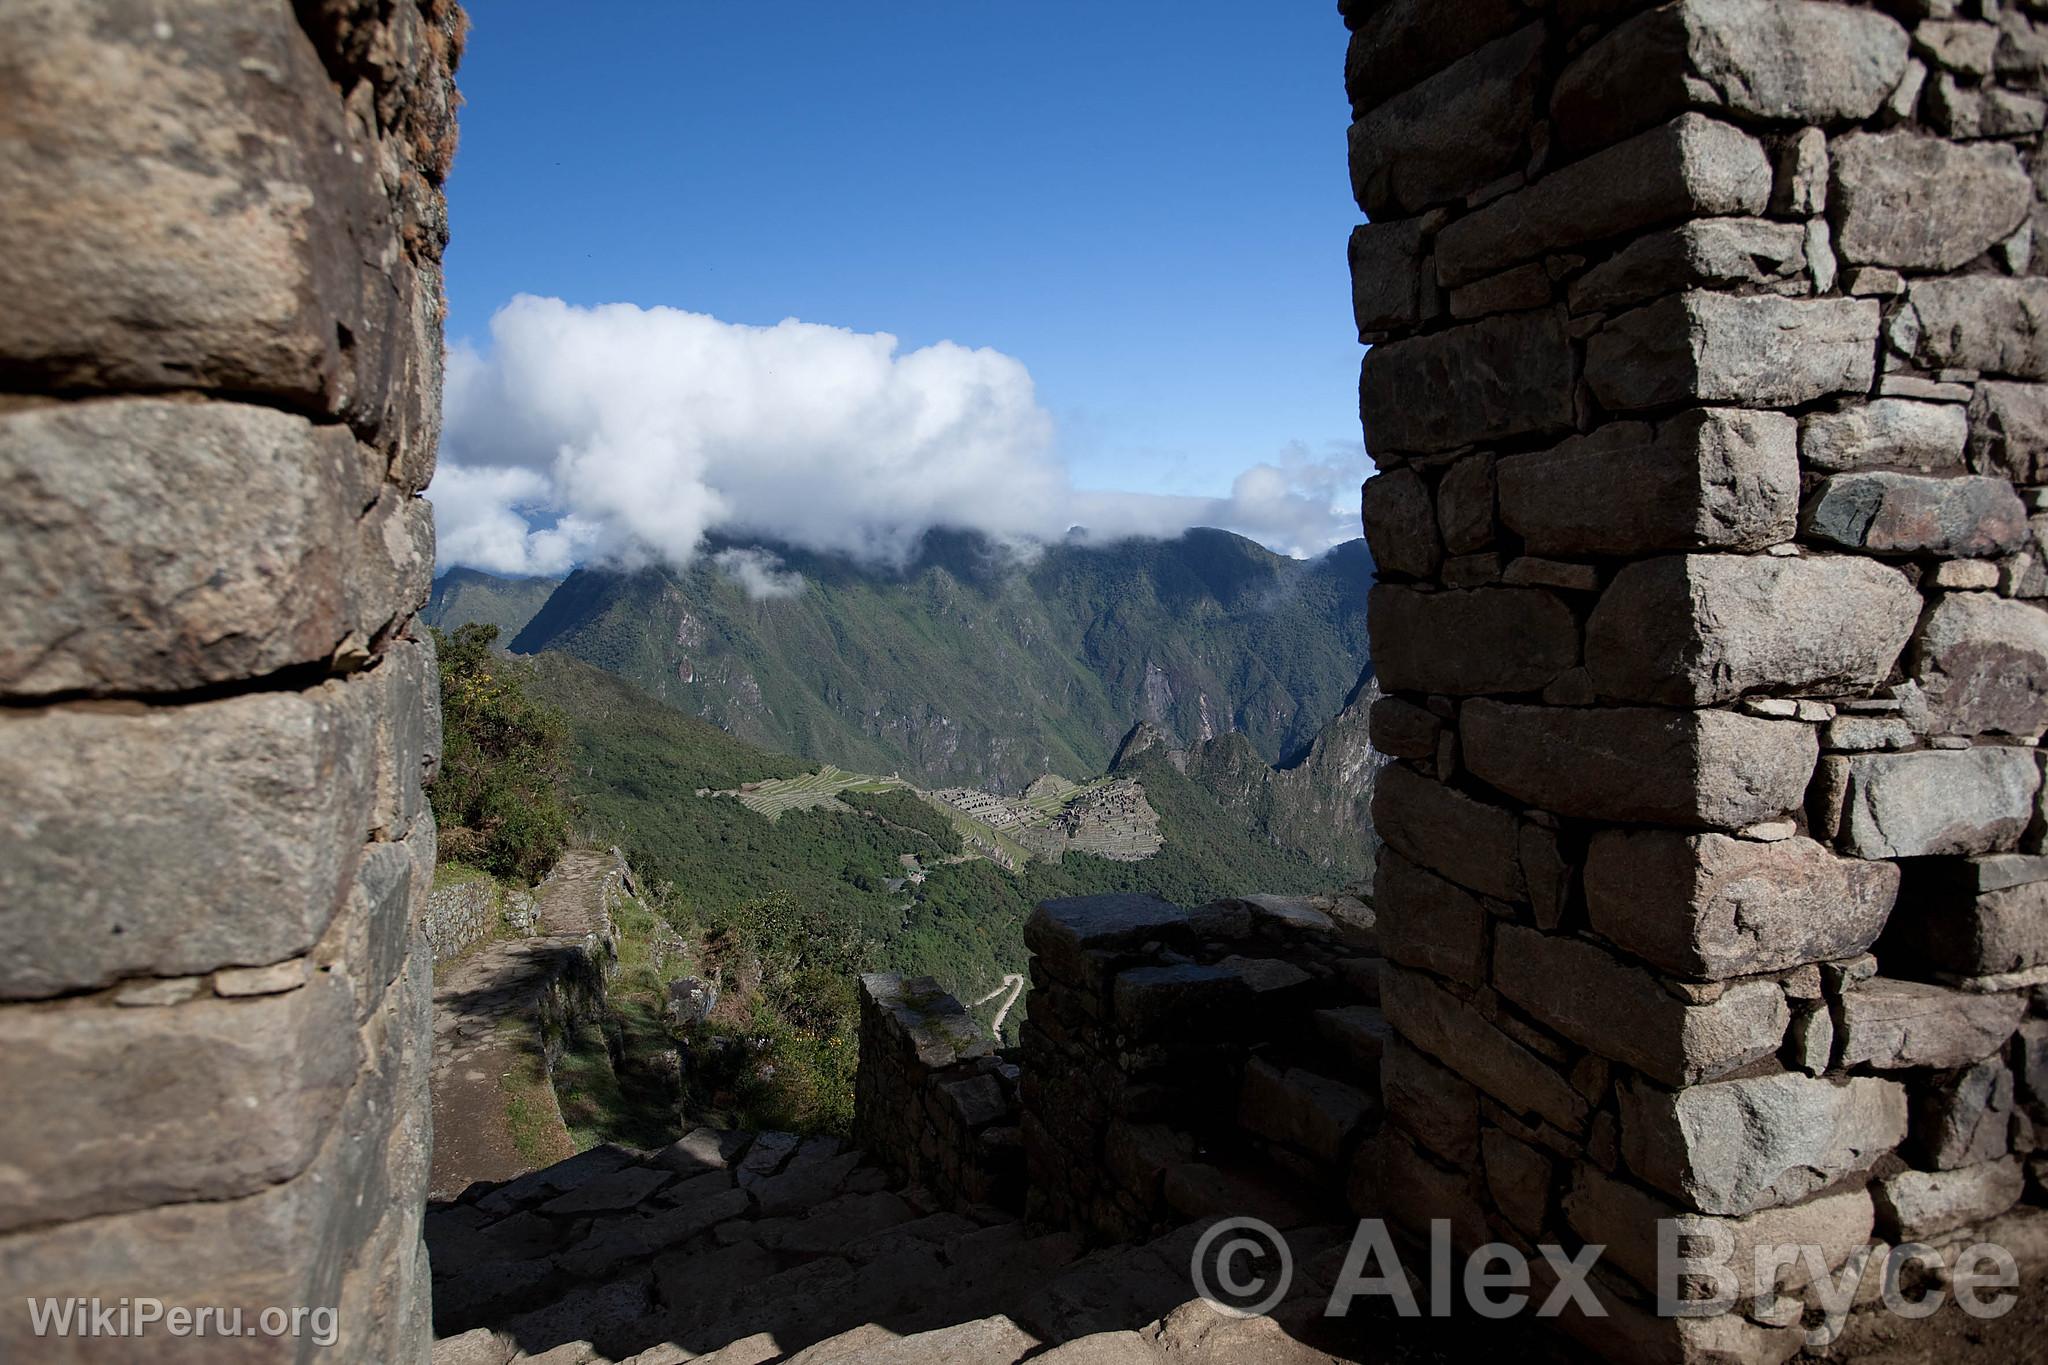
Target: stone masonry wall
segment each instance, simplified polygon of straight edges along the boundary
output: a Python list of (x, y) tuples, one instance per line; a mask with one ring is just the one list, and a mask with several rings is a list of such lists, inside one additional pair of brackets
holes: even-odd
[(1018, 1066), (996, 1050), (992, 1035), (930, 977), (907, 979), (893, 973), (864, 974), (860, 983), (860, 1050), (856, 1092), (855, 1144), (912, 1184), (922, 1186), (955, 1210), (984, 1204), (1017, 1213), (1023, 1205), (1023, 1153), (1019, 1126)]
[(1220, 902), (1191, 911), (1146, 896), (1109, 896), (1045, 902), (1027, 925), (1033, 987), (1023, 1028), (1023, 1131), (1032, 1217), (1106, 1243), (1143, 1240), (1204, 1216), (1254, 1214), (1285, 1228), (1323, 1220), (1343, 1199), (1360, 1146), (1379, 1128), (1379, 1062), (1387, 1030), (1376, 1002), (1380, 966), (1370, 924), (1340, 921), (1299, 901), (1260, 897)]
[(1838, 1265), (1877, 1241), (1956, 1239), (2040, 1187), (2048, 1108), (2048, 885), (2040, 741), (2048, 705), (2048, 240), (2035, 247), (2048, 195), (2048, 7), (2033, 0), (1693, 0), (1657, 5), (1621, 0), (1348, 0), (1352, 180), (1368, 222), (1351, 239), (1365, 437), (1380, 471), (1364, 488), (1363, 517), (1381, 579), (1371, 596), (1375, 746), (1397, 757), (1377, 793), (1389, 1130), (1373, 1158), (1386, 1205), (1416, 1228), (1450, 1217), (1460, 1243), (1602, 1242), (1610, 1321), (1568, 1324), (1614, 1358), (1778, 1360), (1799, 1349), (1798, 1309), (1747, 1274), (1733, 1312), (1670, 1321), (1650, 1314), (1658, 1220), (1683, 1216), (1688, 1235), (1823, 1245)]
[(415, 622), (433, 567), (431, 510), (419, 496), (433, 470), (440, 402), (442, 183), (452, 152), (460, 14), (443, 0), (0, 0), (7, 78), (0, 81), (0, 670), (0, 1263), (0, 1357), (133, 1359), (135, 1341), (32, 1338), (24, 1297), (150, 1296), (191, 1309), (337, 1308), (340, 1343), (270, 1337), (149, 1339), (150, 1359), (423, 1361), (429, 1314), (419, 1222), (428, 1157), (429, 958), (413, 932), (434, 868), (434, 824), (421, 790), (437, 764), (439, 723), (431, 640)]

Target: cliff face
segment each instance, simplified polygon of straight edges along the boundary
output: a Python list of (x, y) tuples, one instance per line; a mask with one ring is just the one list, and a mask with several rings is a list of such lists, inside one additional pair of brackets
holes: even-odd
[[(418, 495), (433, 474), (442, 364), (440, 262), (462, 17), (447, 1), (80, 0), (4, 7), (11, 80), (0, 97), (0, 370), (10, 395), (0, 412), (0, 809), (0, 1253), (0, 1358), (43, 1356), (25, 1300), (147, 1295), (245, 1315), (286, 1304), (331, 1314), (340, 1361), (424, 1360), (428, 1299), (418, 1223), (427, 1170), (428, 954), (413, 945), (435, 858), (435, 828), (421, 788), (439, 762), (433, 645), (415, 623), (432, 575), (432, 511)], [(305, 1342), (242, 1341), (237, 1358), (285, 1359)]]
[(1125, 769), (1145, 755), (1157, 753), (1214, 796), (1229, 811), (1272, 842), (1299, 850), (1333, 873), (1333, 881), (1370, 880), (1379, 845), (1370, 812), (1375, 777), (1387, 758), (1371, 748), (1368, 733), (1369, 710), (1380, 694), (1374, 678), (1363, 678), (1338, 714), (1317, 735), (1300, 761), (1290, 767), (1272, 768), (1243, 733), (1227, 733), (1187, 750), (1175, 747), (1168, 735), (1145, 721), (1134, 727), (1120, 746), (1111, 770)]

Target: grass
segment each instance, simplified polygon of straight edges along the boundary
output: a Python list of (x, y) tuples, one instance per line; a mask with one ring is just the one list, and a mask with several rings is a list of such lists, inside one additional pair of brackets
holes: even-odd
[(513, 1145), (529, 1168), (538, 1169), (570, 1156), (582, 1147), (564, 1140), (564, 1128), (555, 1092), (531, 1051), (521, 1046), (512, 1070), (501, 1078), (500, 1085), (506, 1097), (506, 1117)]
[(493, 881), (492, 873), (468, 864), (452, 860), (436, 863), (432, 886), (433, 891), (440, 891), (479, 881)]

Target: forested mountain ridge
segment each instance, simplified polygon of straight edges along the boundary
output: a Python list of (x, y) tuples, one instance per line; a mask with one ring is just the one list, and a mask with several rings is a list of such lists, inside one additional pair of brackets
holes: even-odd
[[(1267, 764), (1301, 757), (1354, 688), (1366, 656), (1365, 602), (1373, 571), (1361, 540), (1310, 561), (1291, 560), (1225, 531), (1195, 530), (1176, 538), (1093, 545), (1074, 538), (1024, 558), (974, 533), (930, 532), (909, 564), (894, 570), (782, 547), (715, 545), (687, 569), (577, 570), (509, 641), (514, 653), (565, 652), (633, 681), (655, 697), (764, 748), (938, 786), (958, 785), (1014, 794), (1047, 771), (1078, 780), (1102, 773), (1132, 722), (1143, 719), (1187, 749), (1235, 730)], [(459, 594), (437, 591), (437, 610), (451, 610), (490, 595), (471, 579)], [(504, 590), (494, 607), (508, 607), (531, 587)], [(734, 573), (734, 555), (773, 573)]]

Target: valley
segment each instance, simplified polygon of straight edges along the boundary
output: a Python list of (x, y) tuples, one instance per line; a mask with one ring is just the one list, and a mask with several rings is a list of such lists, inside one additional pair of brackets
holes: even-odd
[[(1029, 1006), (1023, 925), (1041, 900), (1134, 892), (1190, 904), (1251, 892), (1328, 893), (1371, 876), (1369, 678), (1356, 680), (1345, 551), (1305, 565), (1216, 532), (1158, 545), (1051, 547), (1035, 564), (998, 564), (963, 537), (928, 544), (922, 562), (901, 571), (793, 561), (806, 586), (795, 597), (753, 602), (704, 563), (687, 572), (577, 573), (558, 584), (458, 571), (437, 580), (430, 616), (443, 636), (443, 695), (460, 782), (445, 780), (444, 855), (456, 877), (465, 858), (513, 858), (529, 881), (543, 849), (517, 847), (540, 832), (571, 847), (620, 849), (642, 890), (620, 946), (660, 970), (627, 992), (611, 1044), (572, 1048), (569, 1073), (593, 1076), (583, 1093), (610, 1097), (604, 1054), (681, 1052), (680, 1102), (695, 1115), (746, 1126), (836, 1132), (847, 1122), (854, 979), (875, 969), (935, 978), (1000, 1039), (1012, 1039)], [(494, 797), (476, 771), (508, 716), (536, 737), (502, 756), (522, 794)], [(667, 979), (683, 973), (704, 1007), (697, 1024), (662, 1023)], [(922, 713), (955, 747), (934, 750), (883, 723), (893, 708)], [(599, 1133), (615, 1100), (599, 1099), (581, 1133)], [(1250, 730), (1243, 697), (1271, 691)], [(829, 638), (810, 635), (818, 610), (835, 617)], [(1202, 628), (1168, 628), (1167, 605)]]

